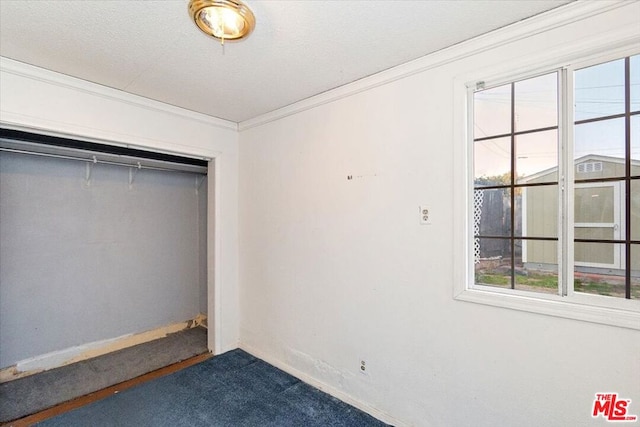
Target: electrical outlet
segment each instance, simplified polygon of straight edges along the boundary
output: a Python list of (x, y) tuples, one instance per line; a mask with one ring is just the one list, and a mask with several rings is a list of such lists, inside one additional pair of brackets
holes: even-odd
[(361, 360), (360, 363), (360, 368), (359, 366), (360, 373), (365, 374), (363, 375), (368, 375), (366, 362), (365, 360)]
[(424, 205), (420, 206), (419, 205), (420, 223), (422, 225), (430, 225), (431, 223), (431, 214), (428, 208)]

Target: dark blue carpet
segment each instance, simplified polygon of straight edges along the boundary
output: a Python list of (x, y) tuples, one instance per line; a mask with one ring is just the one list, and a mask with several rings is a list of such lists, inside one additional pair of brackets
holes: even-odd
[(355, 408), (240, 350), (233, 350), (183, 370), (124, 391), (105, 399), (37, 424), (44, 426), (253, 426), (350, 426), (348, 427), (388, 425)]

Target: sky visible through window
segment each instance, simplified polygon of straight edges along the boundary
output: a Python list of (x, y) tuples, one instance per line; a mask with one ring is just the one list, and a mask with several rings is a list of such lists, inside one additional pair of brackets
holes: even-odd
[[(599, 117), (623, 114), (625, 109), (624, 58), (576, 71), (574, 86), (574, 120), (578, 122)], [(557, 73), (553, 73), (514, 83), (515, 132), (557, 126), (558, 109)], [(574, 160), (592, 154), (612, 157), (625, 158), (624, 117), (609, 120), (580, 124), (574, 128)], [(474, 99), (474, 139), (510, 134), (511, 84), (476, 92)], [(518, 136), (516, 144), (516, 172), (519, 179), (553, 168), (558, 166), (557, 131), (551, 130)], [(510, 137), (500, 137), (476, 143), (474, 147), (475, 178), (503, 175), (510, 172)], [(630, 85), (631, 89), (631, 111), (640, 111), (640, 55), (631, 57)], [(640, 161), (640, 116), (635, 115), (631, 121), (631, 159)]]

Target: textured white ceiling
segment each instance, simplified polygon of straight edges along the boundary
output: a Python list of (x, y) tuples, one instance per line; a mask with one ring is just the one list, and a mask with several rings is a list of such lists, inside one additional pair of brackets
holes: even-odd
[(256, 29), (246, 41), (226, 43), (223, 51), (219, 43), (201, 33), (189, 19), (186, 0), (141, 1), (123, 0), (51, 0), (0, 0), (0, 55), (121, 90), (235, 122), (246, 120), (512, 23), (565, 4), (569, 0), (534, 0), (380, 1), (246, 0), (256, 16)]

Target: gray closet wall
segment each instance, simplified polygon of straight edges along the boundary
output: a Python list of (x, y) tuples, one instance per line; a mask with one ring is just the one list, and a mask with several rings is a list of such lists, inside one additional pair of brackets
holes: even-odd
[(93, 165), (89, 182), (83, 162), (0, 152), (0, 367), (6, 367), (28, 358), (92, 342), (144, 331), (193, 318), (200, 313), (206, 314), (206, 211), (207, 179), (196, 189), (200, 174), (139, 170), (129, 185), (129, 168), (102, 164)]

